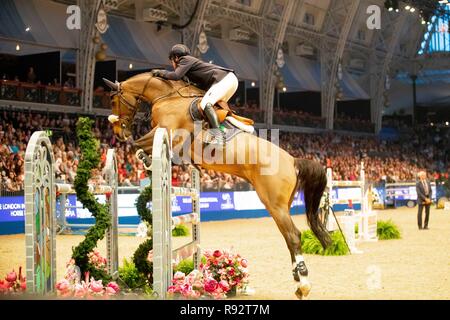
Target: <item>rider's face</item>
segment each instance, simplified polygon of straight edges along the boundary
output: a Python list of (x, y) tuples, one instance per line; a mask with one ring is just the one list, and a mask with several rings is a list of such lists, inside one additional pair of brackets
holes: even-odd
[(178, 61), (177, 60), (179, 59), (175, 58), (173, 59), (171, 59), (171, 62), (174, 70), (175, 69), (177, 68), (177, 63)]

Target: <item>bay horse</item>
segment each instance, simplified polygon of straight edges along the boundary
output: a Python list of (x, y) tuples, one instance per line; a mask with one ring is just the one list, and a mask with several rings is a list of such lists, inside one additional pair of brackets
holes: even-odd
[[(297, 284), (296, 294), (299, 299), (307, 297), (311, 289), (311, 285), (307, 278), (308, 271), (302, 255), (301, 234), (294, 224), (290, 214), (290, 208), (296, 192), (301, 189), (304, 194), (307, 221), (309, 226), (325, 249), (332, 241), (319, 216), (318, 209), (327, 181), (325, 170), (319, 162), (295, 158), (287, 152), (267, 140), (246, 132), (242, 132), (234, 137), (222, 147), (214, 149), (216, 159), (223, 158), (232, 153), (233, 163), (206, 161), (205, 154), (201, 154), (200, 167), (230, 174), (243, 178), (253, 186), (259, 198), (276, 223), (287, 244), (291, 257), (293, 277)], [(152, 151), (153, 137), (157, 128), (166, 128), (168, 131), (182, 129), (190, 133), (194, 133), (194, 122), (190, 116), (189, 107), (194, 98), (203, 95), (203, 91), (182, 81), (170, 81), (155, 76), (151, 73), (144, 73), (132, 77), (125, 81), (114, 83), (105, 79), (106, 84), (112, 88), (112, 113), (109, 117), (115, 136), (122, 141), (132, 138), (132, 123), (141, 102), (145, 101), (151, 105), (151, 131), (143, 137), (133, 142), (136, 148), (141, 148), (150, 156)], [(260, 154), (256, 161), (248, 160), (261, 149), (269, 150), (269, 153)], [(173, 139), (174, 148), (178, 145), (185, 144), (186, 140)], [(278, 163), (277, 167), (269, 173), (261, 173), (270, 168), (273, 163)], [(188, 141), (189, 149), (194, 150), (192, 141)], [(237, 157), (245, 155), (244, 161), (237, 161)], [(196, 153), (192, 152), (189, 157), (193, 159)], [(233, 143), (233, 139), (244, 143)]]

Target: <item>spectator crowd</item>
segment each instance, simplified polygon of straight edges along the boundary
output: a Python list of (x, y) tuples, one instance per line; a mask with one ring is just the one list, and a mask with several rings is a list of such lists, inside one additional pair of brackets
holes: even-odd
[[(450, 153), (448, 144), (450, 132), (447, 128), (416, 127), (407, 137), (396, 140), (384, 141), (374, 136), (361, 136), (330, 133), (307, 134), (303, 133), (284, 132), (280, 133), (280, 146), (296, 157), (318, 160), (324, 165), (331, 161), (335, 180), (358, 180), (361, 160), (365, 163), (366, 177), (370, 182), (382, 182), (414, 181), (418, 171), (424, 169), (431, 173), (431, 178), (437, 179), (442, 176), (448, 177), (450, 170)], [(70, 115), (58, 113), (35, 113), (5, 109), (0, 111), (0, 191), (22, 191), (24, 182), (24, 155), (28, 141), (35, 130), (48, 130), (52, 132), (51, 138), (54, 150), (56, 178), (73, 184), (80, 158), (80, 150), (77, 145), (75, 125), (79, 115)], [(113, 146), (117, 151), (119, 184), (125, 186), (139, 185), (141, 179), (147, 176), (142, 164), (136, 158), (130, 144), (116, 141), (106, 117), (95, 117), (94, 134), (99, 140), (102, 164), (105, 162), (107, 149)], [(232, 190), (248, 190), (252, 187), (242, 179), (231, 175), (208, 170), (201, 170), (201, 185), (203, 191)], [(190, 185), (190, 166), (173, 166), (172, 184), (177, 185)], [(137, 121), (135, 132), (140, 136), (148, 132), (149, 128), (144, 122)], [(252, 105), (244, 115), (251, 116), (259, 109)], [(93, 173), (95, 179), (101, 179), (101, 167)]]

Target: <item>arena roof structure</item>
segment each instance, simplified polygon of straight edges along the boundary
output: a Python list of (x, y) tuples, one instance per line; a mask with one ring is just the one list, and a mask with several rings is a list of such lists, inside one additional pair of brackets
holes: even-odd
[[(256, 83), (267, 125), (271, 127), (273, 115), (273, 97), (276, 90), (284, 87), (291, 91), (313, 91), (321, 93), (321, 115), (327, 119), (326, 126), (332, 130), (336, 102), (348, 100), (370, 100), (372, 121), (379, 131), (382, 115), (389, 103), (390, 88), (407, 88), (416, 76), (417, 83), (442, 86), (438, 95), (430, 95), (429, 101), (442, 98), (450, 80), (450, 48), (449, 29), (450, 3), (446, 0), (338, 0), (159, 0), (3, 0), (0, 4), (0, 18), (3, 26), (0, 30), (0, 53), (27, 54), (59, 49), (63, 61), (77, 63), (78, 84), (83, 91), (83, 105), (86, 111), (92, 110), (92, 82), (94, 63), (93, 53), (98, 45), (91, 40), (98, 35), (107, 47), (106, 58), (116, 60), (119, 70), (127, 70), (132, 64), (135, 70), (156, 67), (168, 67), (167, 50), (173, 43), (182, 42), (188, 45), (194, 53), (205, 60), (235, 69), (241, 79)], [(62, 28), (67, 18), (67, 6), (80, 5), (83, 28), (81, 32)], [(100, 5), (107, 11), (109, 30), (100, 35), (93, 24)], [(380, 16), (380, 27), (370, 27), (369, 19), (378, 12)], [(200, 34), (206, 35), (207, 47), (200, 49)], [(276, 63), (281, 48), (280, 64)], [(15, 49), (20, 43), (20, 53)]]

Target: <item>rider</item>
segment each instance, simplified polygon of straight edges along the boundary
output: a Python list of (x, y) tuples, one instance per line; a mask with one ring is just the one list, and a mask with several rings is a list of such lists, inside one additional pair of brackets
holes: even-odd
[[(217, 101), (228, 101), (234, 94), (238, 87), (238, 80), (233, 70), (202, 61), (191, 55), (189, 48), (182, 44), (177, 44), (172, 47), (169, 54), (169, 58), (175, 71), (171, 72), (164, 70), (152, 70), (153, 75), (161, 77), (170, 80), (179, 80), (186, 76), (200, 88), (206, 91), (200, 105), (205, 114), (212, 129), (217, 129), (221, 130), (219, 121), (213, 107)], [(220, 137), (214, 137), (216, 143), (224, 143), (224, 132), (222, 131)]]

